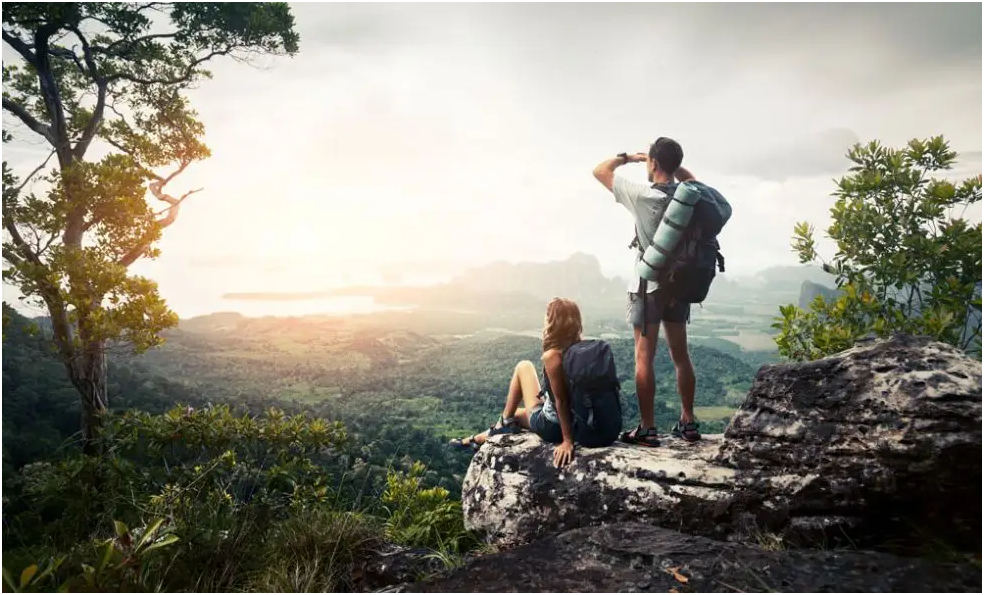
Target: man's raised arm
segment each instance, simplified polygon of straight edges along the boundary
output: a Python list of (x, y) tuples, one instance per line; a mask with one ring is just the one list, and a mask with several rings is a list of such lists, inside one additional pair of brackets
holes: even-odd
[(599, 163), (593, 170), (593, 174), (596, 179), (610, 191), (613, 191), (615, 172), (617, 168), (628, 163), (642, 162), (646, 162), (646, 155), (642, 153), (634, 154), (622, 154)]
[(696, 179), (692, 173), (681, 165), (676, 171), (674, 175), (678, 182), (696, 181)]

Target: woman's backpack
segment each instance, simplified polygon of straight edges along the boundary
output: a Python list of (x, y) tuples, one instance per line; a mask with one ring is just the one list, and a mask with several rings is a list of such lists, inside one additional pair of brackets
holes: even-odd
[[(618, 379), (613, 354), (608, 343), (601, 340), (585, 340), (572, 345), (564, 352), (563, 367), (567, 383), (567, 392), (573, 409), (575, 441), (583, 447), (607, 447), (616, 441), (622, 429), (622, 408), (620, 394), (620, 383)], [(549, 379), (545, 379), (547, 390), (549, 390)]]

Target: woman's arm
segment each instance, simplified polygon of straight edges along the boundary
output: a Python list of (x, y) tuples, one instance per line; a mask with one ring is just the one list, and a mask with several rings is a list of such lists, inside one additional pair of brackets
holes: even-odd
[(572, 409), (567, 390), (567, 385), (563, 367), (563, 357), (559, 350), (552, 349), (543, 354), (545, 373), (548, 377), (551, 391), (555, 400), (557, 414), (563, 437), (563, 442), (555, 450), (554, 462), (559, 468), (573, 460), (574, 443), (572, 415)]

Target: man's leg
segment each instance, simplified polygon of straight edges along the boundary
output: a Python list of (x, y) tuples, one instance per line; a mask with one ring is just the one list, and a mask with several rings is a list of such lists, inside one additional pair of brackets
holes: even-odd
[(634, 326), (635, 350), (635, 381), (640, 413), (640, 423), (642, 429), (655, 428), (654, 410), (655, 392), (655, 376), (653, 365), (657, 346), (659, 330), (659, 324), (646, 324), (646, 335), (642, 336), (642, 327)]
[(692, 424), (695, 420), (693, 412), (696, 383), (693, 366), (689, 355), (686, 322), (676, 322), (664, 321), (663, 326), (666, 342), (675, 368), (677, 385), (682, 405), (680, 422)]
[(696, 384), (695, 376), (689, 353), (686, 327), (689, 321), (690, 311), (690, 304), (670, 303), (663, 312), (663, 327), (671, 358), (675, 367), (678, 390), (681, 401), (681, 418), (670, 433), (676, 436), (683, 438), (689, 441), (695, 441), (701, 438), (695, 418), (694, 411), (694, 404)]
[[(655, 392), (655, 377), (653, 366), (658, 341), (660, 316), (663, 305), (656, 298), (656, 294), (647, 294), (644, 308), (637, 294), (629, 294), (626, 316), (627, 322), (633, 327), (635, 343), (635, 372), (636, 390), (640, 413), (640, 427), (622, 435), (623, 441), (642, 443), (653, 446), (659, 445), (655, 428), (654, 410)], [(643, 326), (646, 332), (643, 336)]]

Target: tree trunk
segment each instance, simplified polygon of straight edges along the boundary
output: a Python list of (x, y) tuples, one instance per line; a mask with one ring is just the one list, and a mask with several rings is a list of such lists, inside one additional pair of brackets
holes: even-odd
[(71, 379), (80, 395), (82, 412), (81, 417), (82, 439), (83, 452), (90, 455), (99, 455), (97, 439), (101, 430), (102, 415), (108, 411), (107, 374), (106, 356), (103, 342), (96, 342), (84, 347), (78, 359), (68, 366)]

